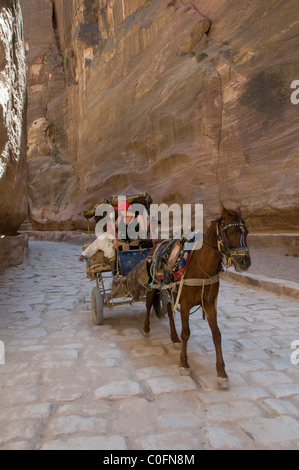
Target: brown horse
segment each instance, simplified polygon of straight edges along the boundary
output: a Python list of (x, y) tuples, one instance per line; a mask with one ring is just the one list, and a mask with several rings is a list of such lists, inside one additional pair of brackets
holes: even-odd
[[(181, 356), (180, 354), (181, 374), (190, 368), (187, 356), (187, 343), (190, 336), (189, 315), (191, 308), (201, 305), (210, 327), (216, 352), (216, 367), (219, 387), (229, 388), (229, 381), (225, 369), (225, 364), (223, 359), (221, 343), (221, 334), (217, 322), (217, 301), (219, 289), (219, 275), (223, 259), (229, 264), (233, 264), (237, 272), (246, 271), (251, 265), (250, 254), (246, 242), (248, 232), (239, 212), (228, 211), (223, 207), (220, 219), (213, 221), (203, 239), (203, 244), (201, 248), (192, 252), (183, 280), (179, 288), (180, 294), (179, 299), (182, 327), (181, 337), (182, 345), (175, 328), (173, 306), (170, 300), (167, 306), (171, 332), (171, 339), (174, 344), (182, 346)], [(155, 289), (147, 293), (146, 304), (147, 311), (142, 332), (146, 335), (150, 333), (150, 315), (151, 307), (157, 305), (157, 295), (159, 291)]]

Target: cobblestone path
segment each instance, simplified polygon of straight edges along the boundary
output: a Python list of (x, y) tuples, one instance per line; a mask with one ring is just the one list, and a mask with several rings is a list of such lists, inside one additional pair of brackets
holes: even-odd
[[(296, 359), (296, 351), (291, 349), (292, 342), (299, 339), (298, 317), (299, 303), (288, 299), (225, 282), (221, 282), (221, 293), (219, 297), (219, 323), (222, 334), (224, 357), (231, 384), (230, 391), (219, 391), (216, 385), (215, 352), (208, 324), (201, 317), (201, 312), (194, 313), (190, 319), (192, 335), (189, 342), (189, 357), (192, 376), (181, 376), (178, 369), (179, 353), (170, 342), (167, 318), (160, 320), (152, 317), (151, 337), (145, 339), (141, 333), (144, 316), (144, 304), (121, 306), (105, 312), (104, 326), (94, 326), (91, 313), (90, 295), (93, 284), (85, 276), (85, 267), (76, 260), (81, 248), (72, 245), (46, 242), (30, 241), (30, 258), (20, 267), (12, 268), (0, 275), (0, 340), (5, 344), (5, 364), (0, 365), (0, 449), (143, 449), (147, 450), (246, 449), (299, 449), (299, 365), (291, 363), (291, 353)], [(176, 321), (180, 332), (179, 314)]]

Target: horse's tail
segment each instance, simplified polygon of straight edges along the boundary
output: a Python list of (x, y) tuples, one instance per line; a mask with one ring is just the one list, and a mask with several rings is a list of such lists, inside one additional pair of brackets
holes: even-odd
[(161, 319), (164, 315), (164, 313), (162, 311), (161, 304), (160, 300), (161, 294), (157, 289), (154, 293), (152, 304), (155, 313), (158, 318)]

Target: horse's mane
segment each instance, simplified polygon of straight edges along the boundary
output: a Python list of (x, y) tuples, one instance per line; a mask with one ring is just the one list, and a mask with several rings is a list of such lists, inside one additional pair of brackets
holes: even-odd
[(206, 233), (205, 234), (205, 242), (212, 245), (216, 243), (216, 224), (222, 219), (220, 218), (211, 222), (211, 223)]

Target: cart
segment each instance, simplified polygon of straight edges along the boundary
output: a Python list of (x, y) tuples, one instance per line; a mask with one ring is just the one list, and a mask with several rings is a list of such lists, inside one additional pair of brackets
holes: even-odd
[[(104, 321), (104, 308), (112, 309), (116, 306), (128, 304), (132, 304), (132, 300), (125, 291), (124, 286), (125, 277), (140, 263), (147, 258), (153, 246), (153, 242), (150, 238), (142, 243), (139, 239), (131, 241), (124, 241), (118, 240), (114, 256), (108, 264), (103, 252), (99, 251), (89, 259), (86, 259), (86, 272), (88, 277), (97, 284), (91, 291), (91, 301), (93, 321), (97, 325), (102, 325)], [(88, 228), (90, 243), (92, 242), (90, 224), (90, 220), (96, 216), (96, 210), (99, 205), (104, 204), (110, 204), (115, 207), (118, 203), (119, 197), (124, 198), (130, 204), (142, 204), (149, 214), (152, 198), (146, 193), (129, 195), (112, 196), (102, 200), (92, 208), (80, 213), (88, 220)], [(164, 316), (167, 312), (167, 307), (168, 299), (165, 293), (161, 293), (160, 299), (161, 305), (161, 311)], [(87, 245), (82, 248), (86, 249)]]

